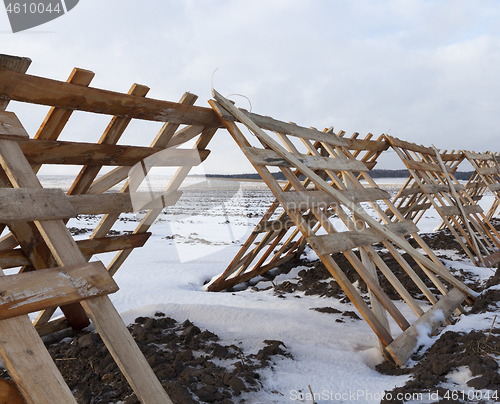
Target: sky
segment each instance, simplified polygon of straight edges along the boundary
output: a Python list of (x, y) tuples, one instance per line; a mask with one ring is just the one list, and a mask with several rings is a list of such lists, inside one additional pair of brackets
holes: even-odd
[[(363, 138), (369, 131), (377, 137), (384, 133), (417, 143), (449, 150), (499, 151), (498, 142), (500, 123), (500, 2), (485, 0), (420, 1), (316, 0), (145, 0), (81, 0), (75, 8), (63, 16), (33, 29), (12, 34), (5, 9), (0, 9), (0, 53), (30, 57), (33, 61), (28, 73), (65, 81), (74, 66), (84, 68), (97, 73), (91, 86), (125, 93), (134, 82), (150, 87), (149, 97), (177, 102), (186, 90), (199, 95), (197, 105), (208, 107), (212, 85), (223, 95), (240, 94), (248, 98), (233, 96), (238, 106), (285, 121), (322, 129), (332, 126), (349, 134), (359, 132)], [(208, 173), (254, 172), (228, 133), (221, 130), (209, 146), (213, 152), (202, 167)], [(110, 119), (82, 113), (72, 119), (63, 136), (64, 140), (97, 141)], [(141, 122), (132, 124), (121, 143), (148, 145), (162, 125)], [(30, 135), (34, 134), (47, 112), (47, 108), (13, 104), (10, 109), (17, 113)], [(395, 154), (388, 152), (380, 158), (378, 168), (403, 168)]]

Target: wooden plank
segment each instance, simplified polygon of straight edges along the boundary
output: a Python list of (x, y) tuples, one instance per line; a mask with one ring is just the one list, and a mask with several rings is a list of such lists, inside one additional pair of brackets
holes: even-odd
[[(138, 192), (133, 194), (127, 193), (88, 194), (78, 195), (71, 195), (67, 196), (67, 200), (73, 207), (77, 214), (90, 214), (95, 215), (100, 214), (119, 213), (134, 212), (149, 208), (148, 202), (150, 201), (150, 193), (146, 192)], [(171, 206), (175, 205), (183, 193), (179, 190), (174, 192), (169, 192), (161, 193), (161, 201), (164, 206)]]
[(347, 144), (347, 148), (350, 150), (368, 150), (372, 152), (381, 152), (387, 150), (391, 145), (386, 141), (360, 139), (344, 138), (343, 139)]
[(59, 219), (76, 217), (77, 213), (73, 207), (66, 198), (66, 196), (61, 189), (28, 189), (0, 188), (0, 223), (8, 223), (16, 221), (28, 221), (52, 219)]
[[(81, 303), (122, 372), (131, 385), (140, 401), (152, 404), (171, 404), (171, 401), (148, 364), (110, 300), (108, 296), (101, 296), (82, 301)], [(45, 241), (49, 247), (59, 266), (78, 265), (86, 265), (87, 261), (74, 241), (64, 223), (60, 220), (49, 220), (35, 223)], [(13, 141), (0, 140), (0, 163), (14, 186), (20, 188), (41, 188), (40, 184), (17, 143)], [(14, 319), (3, 320), (5, 321), (16, 320)]]
[(189, 126), (182, 129), (175, 133), (175, 134), (168, 143), (168, 147), (175, 147), (182, 144), (187, 142), (197, 136), (203, 132), (204, 128), (203, 126)]
[[(403, 163), (405, 164), (408, 169), (427, 171), (436, 172), (443, 172), (441, 168), (438, 164), (420, 162), (407, 159), (403, 159)], [(449, 167), (447, 167), (447, 171), (449, 172), (451, 171)]]
[(389, 142), (392, 146), (401, 148), (407, 150), (413, 151), (419, 153), (425, 154), (426, 155), (430, 155), (434, 156), (434, 152), (432, 148), (428, 147), (424, 147), (424, 146), (409, 142), (387, 135), (384, 135), (385, 137)]
[[(317, 251), (318, 255), (330, 255), (339, 252), (350, 250), (364, 246), (375, 244), (388, 239), (383, 235), (370, 227), (358, 232), (351, 231), (317, 236), (312, 236), (307, 239), (309, 244)], [(401, 222), (391, 223), (383, 226), (389, 229), (395, 234), (401, 237), (418, 232), (418, 229), (414, 223), (410, 221), (405, 221)]]
[[(303, 154), (296, 154), (296, 157), (304, 164), (308, 167), (314, 170), (329, 170), (338, 172), (343, 171), (361, 171), (366, 172), (368, 169), (365, 164), (357, 160), (341, 161), (332, 158), (312, 156)], [(242, 149), (245, 154), (257, 165), (289, 167), (292, 165), (290, 163), (273, 150), (255, 148), (251, 147), (247, 147)]]
[(477, 170), (477, 172), (481, 175), (487, 175), (500, 174), (500, 167), (479, 167)]
[(19, 392), (15, 384), (11, 381), (1, 378), (0, 379), (0, 403), (5, 404), (26, 404), (26, 403)]
[[(78, 247), (79, 247), (83, 255), (87, 256), (92, 255), (141, 247), (144, 245), (151, 235), (150, 231), (143, 233), (119, 235), (80, 240), (75, 241)], [(29, 265), (31, 265), (31, 261), (26, 256), (22, 249), (11, 249), (13, 250), (0, 251), (0, 267), (5, 269)]]
[(492, 184), (488, 184), (488, 188), (493, 192), (496, 192), (500, 190), (500, 183), (495, 183), (497, 184), (490, 183)]
[(3, 363), (22, 395), (27, 404), (73, 404), (77, 403), (32, 324), (28, 316), (26, 315), (0, 321), (0, 354)]
[(158, 166), (165, 166), (198, 165), (208, 157), (210, 151), (206, 150), (195, 151), (191, 149), (167, 149), (147, 147), (99, 144), (60, 141), (40, 140), (29, 139), (31, 140), (19, 140), (19, 145), (30, 164), (60, 164), (85, 165), (128, 166), (132, 166), (144, 159), (157, 154), (153, 159)]
[[(8, 70), (18, 72), (22, 74), (26, 73), (27, 70), (32, 62), (30, 58), (24, 57), (20, 57), (8, 55), (0, 54), (0, 69)], [(0, 111), (5, 111), (10, 101), (8, 100), (0, 99)]]
[[(458, 207), (454, 206), (441, 206), (443, 207), (438, 207), (439, 212), (441, 215), (448, 216), (460, 215), (461, 213)], [(463, 208), (466, 214), (471, 214), (482, 213), (483, 209), (478, 205), (464, 205)]]
[(220, 122), (214, 112), (209, 108), (193, 106), (172, 102), (140, 97), (101, 89), (86, 87), (50, 79), (4, 70), (0, 70), (1, 95), (2, 99), (45, 105), (74, 110), (78, 110), (127, 118), (192, 125), (198, 125), (206, 127), (220, 127)]
[(492, 153), (478, 153), (467, 151), (463, 151), (467, 159), (471, 160), (475, 160), (484, 161), (490, 160), (494, 161), (494, 157)]
[(422, 211), (428, 210), (432, 207), (432, 203), (422, 203), (420, 204), (414, 204), (409, 206), (396, 208), (404, 215), (405, 215), (411, 212)]
[(47, 336), (66, 329), (71, 328), (71, 327), (66, 318), (62, 317), (57, 319), (47, 322), (40, 324), (35, 325), (35, 328), (40, 337)]
[(487, 267), (492, 268), (496, 266), (500, 261), (500, 251), (496, 251), (496, 252), (485, 257), (483, 257), (484, 262), (486, 266)]
[[(295, 191), (283, 192), (282, 197), (286, 204), (287, 209), (300, 210), (306, 210), (312, 207), (320, 207), (324, 208), (336, 204), (336, 200), (325, 192), (320, 190), (314, 191)], [(340, 193), (351, 202), (355, 203), (371, 201), (390, 198), (390, 196), (387, 192), (377, 188), (367, 188), (365, 189), (351, 189), (337, 191)]]
[(48, 308), (55, 307), (81, 301), (94, 297), (106, 295), (118, 291), (117, 285), (101, 262), (94, 262), (84, 265), (77, 265), (54, 268), (0, 277), (0, 320), (38, 311)]
[[(347, 146), (345, 140), (332, 133), (327, 133), (321, 132), (315, 129), (302, 127), (297, 125), (294, 123), (286, 123), (267, 116), (264, 116), (249, 112), (243, 109), (239, 109), (239, 111), (252, 120), (260, 128), (283, 134), (287, 134), (293, 136), (331, 144), (337, 146)], [(223, 106), (216, 102), (212, 104), (212, 108), (216, 109), (224, 119), (231, 121), (235, 120), (234, 116), (228, 112), (226, 110)]]
[(11, 112), (0, 111), (0, 135), (5, 135), (18, 138), (25, 139), (30, 138), (25, 129), (15, 114)]
[[(397, 358), (400, 365), (404, 365), (417, 347), (418, 339), (433, 333), (438, 327), (444, 324), (446, 319), (459, 307), (466, 297), (464, 293), (456, 288), (453, 288), (448, 294), (444, 296), (430, 309), (421, 317), (412, 324), (411, 327), (399, 336), (386, 348), (390, 353), (393, 358)], [(432, 330), (429, 334), (429, 329)]]
[(88, 191), (89, 194), (100, 194), (108, 190), (126, 179), (131, 168), (130, 166), (121, 166), (123, 167), (118, 167), (100, 177), (93, 182)]

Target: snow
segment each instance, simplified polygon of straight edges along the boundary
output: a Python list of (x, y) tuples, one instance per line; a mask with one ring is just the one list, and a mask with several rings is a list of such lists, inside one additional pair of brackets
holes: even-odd
[[(272, 289), (257, 292), (250, 288), (236, 292), (209, 293), (205, 291), (205, 283), (225, 270), (274, 198), (262, 183), (211, 180), (204, 192), (193, 187), (193, 183), (201, 184), (199, 180), (191, 178), (183, 185), (184, 195), (175, 207), (169, 208), (151, 228), (152, 235), (144, 247), (134, 250), (115, 276), (120, 291), (109, 296), (125, 322), (130, 324), (137, 316), (149, 316), (160, 310), (180, 322), (188, 319), (200, 327), (216, 333), (224, 343), (239, 345), (246, 353), (256, 353), (268, 339), (283, 341), (293, 358), (276, 358), (273, 367), (261, 371), (262, 391), (241, 396), (249, 403), (288, 403), (292, 401), (311, 403), (309, 385), (317, 402), (329, 401), (343, 403), (379, 403), (384, 391), (404, 384), (409, 376), (385, 376), (375, 371), (375, 366), (383, 361), (376, 336), (365, 321), (345, 319), (345, 323), (334, 322), (338, 315), (317, 312), (310, 308), (330, 306), (343, 311), (349, 310), (356, 311), (353, 304), (316, 296), (306, 296), (302, 293), (286, 294), (285, 298), (277, 298)], [(473, 329), (488, 329), (493, 319), (491, 313), (463, 317), (447, 330), (466, 331)], [(451, 255), (446, 266), (457, 270), (462, 269), (485, 281), (492, 274), (491, 270), (476, 268), (468, 260), (458, 261)], [(430, 210), (418, 224), (422, 231), (432, 231), (440, 222), (436, 213)], [(126, 220), (119, 222), (113, 229), (119, 231), (131, 231), (137, 224), (135, 215), (122, 215)], [(92, 227), (97, 219), (82, 217), (70, 220), (69, 227)], [(63, 177), (45, 178), (44, 186), (65, 188), (70, 181)], [(423, 329), (420, 338), (423, 345), (430, 346), (439, 336), (429, 336), (428, 330)], [(296, 268), (286, 275), (280, 275), (276, 281), (280, 282), (294, 278), (301, 268)], [(107, 266), (114, 254), (102, 254), (96, 257)], [(467, 376), (467, 369), (456, 372), (455, 379), (460, 380)], [(312, 260), (318, 257), (308, 248), (305, 256)], [(390, 184), (401, 185), (404, 179), (390, 179)], [(273, 285), (269, 282), (260, 282), (259, 289)], [(413, 321), (412, 313), (402, 312)], [(391, 323), (393, 331), (398, 327)]]

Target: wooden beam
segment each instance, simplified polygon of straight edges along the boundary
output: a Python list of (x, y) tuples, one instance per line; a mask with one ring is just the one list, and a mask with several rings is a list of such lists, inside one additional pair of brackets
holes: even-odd
[[(352, 231), (316, 236), (312, 236), (307, 238), (309, 244), (317, 251), (318, 255), (328, 255), (378, 243), (388, 239), (375, 229), (367, 228), (357, 232)], [(401, 222), (391, 223), (383, 226), (391, 230), (395, 234), (401, 237), (407, 236), (412, 233), (418, 232), (418, 229), (414, 223), (410, 221), (405, 221)]]
[(206, 127), (220, 127), (220, 122), (213, 111), (209, 108), (193, 106), (172, 102), (140, 97), (96, 88), (84, 87), (70, 83), (4, 70), (0, 70), (0, 99), (24, 102), (63, 108), (73, 110), (78, 110), (127, 118), (192, 125), (198, 125)]
[[(96, 194), (68, 195), (67, 199), (75, 210), (77, 214), (89, 214), (96, 215), (101, 214), (118, 213), (135, 212), (139, 210), (148, 209), (148, 203), (150, 200), (150, 194), (146, 192), (138, 193), (118, 193)], [(182, 195), (181, 191), (174, 192), (169, 192), (161, 193), (161, 201), (164, 206), (174, 206)]]
[(58, 189), (30, 189), (0, 188), (0, 223), (8, 223), (18, 221), (28, 221), (52, 219), (65, 219), (77, 216), (77, 213), (62, 190)]
[(77, 302), (91, 298), (106, 295), (118, 291), (118, 287), (106, 269), (101, 262), (94, 262), (83, 265), (78, 265), (54, 268), (0, 277), (0, 320), (14, 317), (50, 308)]
[(22, 139), (28, 139), (29, 137), (26, 131), (21, 123), (15, 114), (11, 112), (0, 111), (0, 135), (6, 135), (12, 137), (18, 137)]
[(30, 164), (59, 164), (82, 165), (130, 166), (132, 166), (144, 159), (157, 154), (152, 159), (157, 166), (180, 166), (185, 164), (198, 165), (208, 157), (210, 151), (206, 150), (195, 151), (191, 149), (168, 149), (148, 147), (114, 145), (59, 141), (29, 139), (18, 141), (20, 147)]
[[(325, 157), (320, 157), (302, 154), (297, 154), (297, 158), (308, 167), (314, 170), (330, 170), (338, 172), (345, 170), (359, 171), (366, 172), (368, 169), (365, 164), (358, 160), (340, 161), (336, 159)], [(257, 165), (291, 167), (291, 163), (286, 160), (273, 150), (250, 147), (242, 148), (243, 152)]]
[(15, 384), (11, 381), (1, 378), (0, 379), (0, 403), (7, 404), (26, 404)]
[[(150, 231), (145, 233), (131, 234), (93, 238), (94, 239), (77, 240), (76, 243), (83, 255), (87, 256), (92, 255), (141, 247), (144, 245), (151, 235)], [(22, 249), (11, 249), (13, 250), (0, 251), (0, 267), (5, 269), (23, 266), (27, 265), (31, 265), (31, 261), (26, 256)]]
[(394, 340), (386, 349), (391, 352), (392, 356), (399, 359), (399, 365), (401, 366), (407, 361), (414, 351), (417, 346), (418, 340), (421, 336), (426, 336), (427, 333), (432, 334), (439, 326), (444, 324), (446, 320), (465, 299), (466, 295), (458, 289), (454, 288), (439, 300), (436, 304), (417, 320), (403, 333)]
[[(26, 73), (27, 70), (32, 62), (30, 58), (24, 57), (20, 57), (8, 55), (0, 54), (0, 69), (13, 71), (18, 72), (22, 74)], [(0, 111), (5, 111), (10, 101), (4, 99), (0, 99)]]

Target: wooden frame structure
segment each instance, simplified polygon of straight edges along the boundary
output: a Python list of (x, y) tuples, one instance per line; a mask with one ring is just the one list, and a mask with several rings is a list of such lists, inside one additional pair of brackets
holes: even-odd
[[(368, 169), (364, 163), (355, 159), (348, 149), (346, 140), (335, 135), (274, 120), (268, 117), (254, 121), (255, 114), (249, 115), (239, 109), (213, 89), (215, 101), (209, 102), (227, 129), (270, 189), (290, 219), (321, 259), (329, 271), (379, 338), (383, 352), (399, 365), (403, 365), (416, 347), (420, 324), (424, 323), (434, 329), (450, 316), (468, 296), (477, 296), (474, 292), (451, 275), (418, 235), (416, 226), (411, 221), (404, 221), (402, 216), (390, 202), (388, 194), (379, 189), (367, 173)], [(390, 252), (433, 307), (425, 312), (422, 304), (412, 297), (378, 254), (373, 245), (380, 242)], [(338, 251), (343, 253), (368, 286), (371, 308), (365, 301), (331, 256)], [(379, 276), (385, 277), (418, 318), (412, 325), (379, 285)], [(427, 280), (443, 295), (439, 300), (403, 257), (398, 248), (411, 255), (423, 271)], [(278, 167), (289, 182), (284, 188), (274, 179), (268, 167)], [(245, 125), (257, 138), (258, 146), (250, 142), (243, 134), (235, 120)], [(426, 257), (418, 251), (405, 239), (410, 234), (431, 258)], [(392, 222), (378, 203), (382, 199), (394, 212)], [(388, 314), (402, 331), (397, 337), (392, 335)], [(329, 218), (335, 214), (348, 231), (340, 231)], [(361, 203), (368, 203), (383, 222), (368, 214)], [(370, 184), (365, 189), (356, 177), (357, 172)], [(448, 290), (441, 280), (451, 283), (454, 289)], [(437, 310), (442, 310), (444, 317), (435, 315)], [(299, 179), (301, 173), (306, 177), (303, 181)], [(265, 130), (276, 132), (275, 137)]]
[[(300, 257), (307, 243), (306, 239), (288, 216), (286, 211), (279, 212), (281, 206), (278, 200), (275, 200), (225, 271), (207, 287), (208, 291), (217, 292), (234, 286), (240, 283), (248, 281), (282, 264)], [(352, 152), (352, 156), (358, 158), (370, 171), (376, 165), (378, 156), (389, 147), (382, 136), (377, 140), (371, 140), (373, 136), (370, 132), (363, 140), (358, 139), (359, 133), (355, 132), (350, 138), (345, 138), (345, 132), (341, 131), (336, 135), (345, 141), (345, 148)], [(283, 189), (288, 190), (293, 188), (293, 184), (289, 180)], [(325, 132), (332, 133), (334, 128), (328, 128)], [(311, 212), (308, 220), (315, 220)]]
[(498, 211), (500, 207), (500, 168), (498, 155), (493, 153), (479, 153), (467, 151), (462, 152), (474, 169), (475, 171), (469, 180), (466, 185), (466, 189), (472, 200), (477, 201), (481, 200), (486, 191), (490, 191), (494, 198), (494, 200), (486, 215), (487, 219), (491, 220)]
[(391, 136), (386, 136), (388, 141), (410, 172), (410, 176), (404, 185), (393, 199), (394, 204), (407, 220), (412, 220), (417, 223), (428, 208), (433, 207), (438, 213), (443, 221), (441, 228), (445, 227), (453, 234), (463, 250), (475, 265), (490, 267), (500, 261), (500, 235), (488, 220), (481, 207), (476, 204), (464, 185), (460, 184), (454, 175), (458, 165), (466, 158), (464, 153), (452, 154), (440, 153), (436, 148), (419, 145), (401, 140)]
[[(2, 276), (0, 303), (0, 357), (26, 403), (63, 404), (76, 402), (43, 345), (39, 335), (51, 333), (69, 326), (78, 329), (88, 326), (90, 318), (126, 378), (142, 403), (172, 403), (168, 397), (107, 296), (119, 289), (112, 278), (134, 248), (142, 246), (150, 235), (148, 229), (165, 206), (175, 204), (181, 195), (179, 187), (192, 168), (208, 156), (207, 145), (221, 123), (211, 109), (192, 106), (198, 97), (187, 92), (178, 103), (145, 98), (149, 87), (134, 84), (127, 94), (88, 87), (95, 74), (84, 69), (74, 69), (66, 83), (26, 74), (31, 60), (0, 54), (0, 230), (11, 230), (0, 239), (0, 269), (21, 267), (19, 274)], [(162, 194), (149, 197), (139, 208), (147, 213), (132, 234), (113, 236), (108, 234), (121, 213), (137, 211), (139, 206), (130, 198), (152, 165), (179, 167)], [(59, 141), (59, 137), (75, 110), (111, 115), (110, 121), (99, 140), (94, 143)], [(43, 164), (69, 164), (82, 166), (67, 195), (57, 189), (43, 189), (36, 175)], [(118, 145), (121, 136), (133, 118), (161, 122), (163, 126), (149, 147)], [(50, 110), (35, 136), (31, 139), (15, 114), (6, 110), (10, 101), (14, 101), (51, 106)], [(67, 220), (79, 214), (104, 214), (89, 239), (74, 241), (66, 226)], [(101, 262), (87, 262), (96, 254), (115, 251), (117, 255), (106, 269)], [(136, 164), (144, 170), (138, 181), (126, 180), (131, 169)], [(19, 400), (11, 386), (2, 382), (0, 388), (12, 401)], [(63, 310), (64, 318), (49, 321), (58, 306)], [(119, 193), (106, 191), (125, 180), (125, 184)], [(193, 138), (195, 144), (192, 149), (177, 148)], [(104, 166), (115, 167), (109, 173), (97, 178)], [(33, 324), (27, 313), (41, 311)]]

